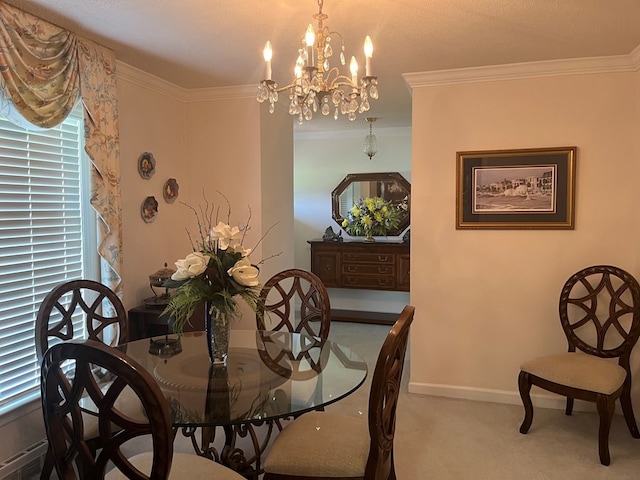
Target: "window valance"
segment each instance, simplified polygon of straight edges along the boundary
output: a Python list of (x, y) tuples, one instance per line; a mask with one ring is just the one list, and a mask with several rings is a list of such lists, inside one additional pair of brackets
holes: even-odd
[(10, 100), (12, 104), (29, 123), (46, 128), (57, 125), (65, 119), (80, 96), (84, 105), (85, 149), (92, 162), (91, 202), (99, 218), (100, 230), (98, 250), (102, 260), (102, 282), (121, 294), (122, 219), (120, 189), (118, 116), (114, 54), (111, 50), (0, 1), (0, 87), (3, 91), (0, 102)]

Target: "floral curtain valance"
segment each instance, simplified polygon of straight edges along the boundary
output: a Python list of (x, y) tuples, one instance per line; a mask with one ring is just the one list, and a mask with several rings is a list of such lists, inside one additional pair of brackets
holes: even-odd
[(122, 216), (120, 194), (118, 114), (114, 55), (112, 51), (5, 3), (0, 1), (0, 102), (0, 109), (6, 110), (9, 98), (12, 105), (29, 122), (40, 127), (49, 128), (62, 122), (73, 108), (80, 95), (84, 107), (85, 149), (92, 162), (91, 202), (98, 215), (100, 227), (98, 251), (102, 259), (102, 281), (116, 292), (121, 293)]
[(0, 13), (2, 20), (0, 24), (0, 69), (4, 86), (16, 107), (27, 120), (40, 127), (52, 127), (62, 122), (72, 109), (77, 100), (80, 87), (77, 40), (76, 35), (23, 12), (4, 3), (0, 3)]

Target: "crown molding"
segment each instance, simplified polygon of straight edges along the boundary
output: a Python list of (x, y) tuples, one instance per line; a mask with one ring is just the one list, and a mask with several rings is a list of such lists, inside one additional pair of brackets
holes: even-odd
[(214, 87), (193, 89), (187, 90), (187, 97), (185, 101), (189, 103), (205, 101), (234, 100), (233, 99), (256, 99), (257, 85), (242, 85), (240, 86)]
[(235, 99), (242, 99), (255, 98), (257, 86), (253, 85), (188, 89), (181, 87), (154, 75), (120, 61), (116, 61), (116, 74), (118, 81), (125, 81), (152, 91), (161, 95), (167, 96), (184, 103), (189, 103)]
[[(627, 55), (532, 62), (434, 71), (426, 72), (406, 73), (402, 75), (410, 89), (429, 86), (464, 84), (532, 78), (623, 72), (634, 72), (640, 70), (640, 45)], [(188, 89), (181, 87), (149, 73), (120, 61), (116, 61), (116, 73), (118, 81), (125, 81), (185, 103), (255, 98), (257, 86), (249, 85)]]
[(120, 61), (116, 61), (116, 76), (118, 81), (124, 81), (152, 91), (161, 95), (167, 96), (182, 102), (186, 101), (188, 94), (188, 90), (142, 70)]
[(434, 71), (428, 72), (407, 73), (402, 75), (410, 88), (430, 86), (464, 84), (532, 78), (623, 72), (632, 72), (640, 70), (640, 46), (628, 55), (609, 56), (521, 63)]

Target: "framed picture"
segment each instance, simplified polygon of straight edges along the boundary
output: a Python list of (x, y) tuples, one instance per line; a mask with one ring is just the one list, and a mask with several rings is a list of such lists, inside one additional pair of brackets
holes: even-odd
[(456, 199), (456, 229), (574, 229), (576, 147), (560, 147), (556, 148), (457, 152)]

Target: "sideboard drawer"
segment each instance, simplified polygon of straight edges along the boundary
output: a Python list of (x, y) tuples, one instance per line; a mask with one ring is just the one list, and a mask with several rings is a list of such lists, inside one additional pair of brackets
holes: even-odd
[(342, 261), (345, 263), (358, 263), (393, 264), (395, 261), (393, 253), (365, 253), (359, 252), (353, 253), (350, 252), (342, 254)]
[(392, 276), (387, 276), (381, 277), (371, 276), (343, 275), (343, 284), (351, 288), (375, 289), (386, 290), (395, 290), (396, 287), (395, 282), (395, 278)]
[(393, 264), (348, 264), (342, 263), (342, 274), (362, 274), (386, 276), (395, 276), (395, 268)]

